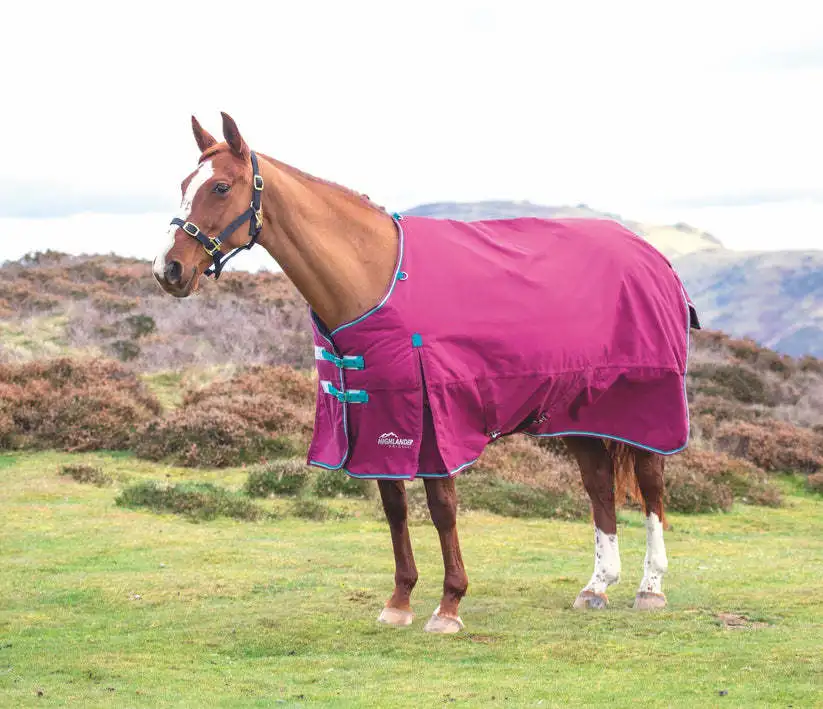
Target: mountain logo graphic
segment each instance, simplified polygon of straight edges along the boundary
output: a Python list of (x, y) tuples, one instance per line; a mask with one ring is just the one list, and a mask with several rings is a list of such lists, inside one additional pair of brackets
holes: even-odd
[(414, 441), (412, 438), (402, 438), (393, 432), (388, 432), (380, 435), (377, 440), (378, 445), (386, 446), (396, 448), (409, 448), (413, 445)]

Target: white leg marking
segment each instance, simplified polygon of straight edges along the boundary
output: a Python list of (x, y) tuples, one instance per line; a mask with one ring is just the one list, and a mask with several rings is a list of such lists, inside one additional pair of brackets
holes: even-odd
[(646, 519), (647, 541), (647, 548), (644, 565), (644, 575), (639, 588), (639, 592), (649, 592), (662, 595), (662, 582), (668, 566), (663, 536), (663, 526), (656, 513), (651, 512)]
[[(191, 214), (194, 198), (200, 189), (214, 173), (213, 165), (210, 159), (201, 164), (189, 183), (181, 202), (180, 208), (176, 216), (186, 222)], [(153, 272), (159, 278), (163, 278), (168, 254), (175, 244), (175, 237), (178, 227), (171, 224), (167, 234), (168, 242), (166, 248), (153, 261)]]
[(588, 590), (600, 594), (605, 593), (608, 586), (619, 582), (621, 569), (617, 536), (616, 534), (607, 534), (595, 526), (595, 558), (594, 571), (590, 580), (583, 590)]

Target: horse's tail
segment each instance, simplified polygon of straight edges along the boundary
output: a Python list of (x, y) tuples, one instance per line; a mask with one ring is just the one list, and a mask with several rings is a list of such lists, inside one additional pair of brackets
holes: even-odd
[(615, 502), (618, 507), (623, 505), (628, 497), (632, 501), (644, 506), (644, 503), (635, 472), (635, 449), (627, 444), (611, 440), (605, 440), (607, 450), (612, 460), (614, 476)]

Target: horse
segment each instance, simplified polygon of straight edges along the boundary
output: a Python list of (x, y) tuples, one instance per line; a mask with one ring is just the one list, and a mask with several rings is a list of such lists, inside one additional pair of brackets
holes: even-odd
[[(685, 377), (689, 327), (699, 327), (695, 310), (663, 255), (615, 222), (584, 226), (541, 220), (506, 220), (465, 224), (438, 220), (407, 219), (388, 212), (363, 195), (251, 150), (231, 117), (222, 112), (224, 141), (217, 141), (192, 115), (192, 129), (200, 155), (196, 169), (182, 181), (182, 204), (168, 231), (168, 246), (153, 260), (152, 273), (165, 292), (181, 299), (196, 291), (202, 275), (219, 277), (227, 260), (258, 244), (268, 252), (309, 304), (319, 377), (315, 433), (308, 462), (376, 480), (391, 535), (395, 564), (394, 588), (377, 619), (388, 626), (406, 627), (414, 620), (410, 599), (418, 577), (409, 533), (405, 481), (423, 477), (430, 516), (439, 535), (445, 572), (441, 602), (424, 626), (429, 633), (455, 633), (465, 628), (458, 609), (469, 585), (458, 538), (455, 475), (472, 462), (459, 463), (501, 436), (517, 432), (561, 437), (577, 463), (591, 503), (595, 553), (593, 573), (572, 604), (575, 609), (605, 609), (608, 605), (607, 591), (621, 576), (615, 508), (630, 493), (643, 507), (647, 545), (642, 578), (632, 607), (649, 611), (667, 606), (662, 584), (668, 565), (664, 541), (664, 456), (683, 449), (689, 437)], [(454, 382), (442, 384), (446, 346), (464, 350), (484, 336), (461, 333), (459, 347), (445, 325), (438, 333), (436, 318), (448, 308), (478, 328), (497, 306), (509, 308), (488, 347), (493, 349), (525, 327), (532, 337), (544, 337), (539, 317), (554, 318), (552, 348), (568, 353), (570, 339), (600, 337), (582, 322), (561, 321), (551, 313), (572, 307), (592, 318), (612, 307), (607, 299), (577, 298), (558, 285), (553, 307), (540, 309), (547, 272), (558, 283), (570, 272), (579, 283), (610, 279), (619, 270), (613, 297), (634, 309), (607, 325), (610, 340), (595, 341), (591, 357), (605, 358), (598, 369), (581, 360), (573, 375), (535, 380), (500, 379), (529, 390), (504, 412), (507, 402), (488, 408), (495, 395), (490, 384), (470, 401), (450, 400)], [(515, 306), (525, 308), (520, 318), (498, 288), (494, 301), (485, 301), (488, 284), (447, 298), (438, 295), (438, 283), (451, 282), (455, 270), (471, 269), (476, 260), (462, 254), (479, 254), (497, 280), (505, 271), (527, 274), (530, 297), (511, 296)], [(424, 305), (407, 304), (399, 290), (427, 269), (442, 269), (417, 291)], [(383, 366), (392, 385), (356, 389), (352, 383)], [(638, 363), (650, 349), (660, 353), (651, 368), (617, 368), (613, 359), (628, 356)], [(521, 369), (530, 366), (524, 349), (511, 348), (493, 359)], [(394, 423), (371, 440), (373, 420), (412, 421), (417, 433), (408, 436)], [(654, 446), (638, 440), (665, 417), (674, 422)], [(408, 333), (396, 313), (410, 307), (425, 326)], [(543, 258), (544, 242), (569, 244), (563, 258)], [(575, 256), (590, 242), (587, 231), (608, 231), (584, 258)], [(449, 439), (452, 429), (476, 414), (487, 417), (478, 425), (467, 423), (457, 439)], [(392, 406), (405, 395), (409, 403), (394, 420)], [(596, 418), (608, 410), (614, 431)], [(494, 430), (477, 431), (499, 413)], [(484, 383), (470, 374), (463, 378), (472, 386)], [(406, 390), (399, 391), (396, 379), (410, 380)], [(347, 342), (363, 344), (360, 355)], [(390, 342), (394, 352), (381, 354)], [(486, 304), (475, 314), (475, 303)]]

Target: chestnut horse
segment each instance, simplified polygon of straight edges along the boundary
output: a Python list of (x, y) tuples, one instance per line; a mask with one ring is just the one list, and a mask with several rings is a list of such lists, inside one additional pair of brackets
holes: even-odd
[[(329, 330), (356, 318), (379, 303), (394, 275), (399, 240), (393, 217), (358, 193), (307, 174), (274, 159), (251, 152), (232, 118), (222, 113), (224, 142), (219, 142), (192, 117), (193, 133), (201, 155), (197, 169), (182, 182), (182, 206), (169, 231), (167, 248), (154, 260), (153, 275), (165, 291), (176, 297), (186, 297), (197, 289), (200, 275), (211, 273), (219, 276), (225, 256), (259, 243), (275, 260)], [(621, 568), (618, 546), (615, 505), (627, 490), (639, 495), (645, 512), (647, 539), (644, 573), (633, 606), (638, 609), (657, 609), (667, 605), (661, 584), (668, 565), (663, 539), (663, 456), (591, 436), (566, 436), (564, 442), (578, 462), (584, 486), (591, 499), (595, 537), (594, 573), (574, 601), (574, 608), (600, 609), (608, 606), (607, 587), (618, 582)], [(445, 570), (442, 600), (424, 629), (431, 632), (450, 633), (464, 628), (457, 609), (469, 586), (457, 535), (457, 495), (453, 478), (425, 479), (428, 506), (440, 539)], [(379, 616), (379, 621), (394, 626), (408, 626), (413, 620), (410, 597), (418, 578), (407, 522), (407, 502), (403, 480), (378, 480), (378, 485), (391, 533), (396, 567), (394, 590)]]

